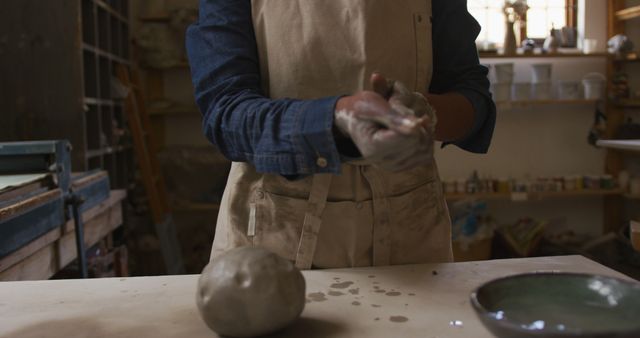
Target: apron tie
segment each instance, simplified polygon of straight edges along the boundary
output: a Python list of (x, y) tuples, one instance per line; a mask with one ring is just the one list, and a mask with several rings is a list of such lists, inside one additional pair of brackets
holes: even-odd
[(360, 170), (369, 184), (372, 193), (373, 211), (373, 237), (372, 246), (373, 256), (372, 258), (373, 266), (386, 266), (391, 264), (391, 256), (390, 247), (391, 233), (390, 204), (388, 200), (385, 196), (383, 181), (378, 172), (369, 166), (363, 166)]
[(329, 192), (332, 179), (332, 175), (328, 174), (315, 174), (313, 178), (310, 191), (307, 209), (305, 214), (302, 232), (296, 256), (295, 264), (298, 269), (305, 270), (311, 269), (316, 249), (317, 242), (322, 220), (321, 216), (325, 208)]

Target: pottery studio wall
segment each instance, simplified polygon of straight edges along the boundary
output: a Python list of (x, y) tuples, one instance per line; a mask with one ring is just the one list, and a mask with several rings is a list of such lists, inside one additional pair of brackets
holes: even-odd
[[(163, 117), (165, 128), (165, 135), (164, 141), (166, 146), (204, 146), (209, 144), (201, 131), (201, 122), (199, 114), (185, 114), (178, 116), (167, 116)], [(174, 68), (163, 70), (165, 90), (165, 96), (166, 100), (183, 106), (195, 108), (193, 88), (190, 77), (190, 72), (188, 68)], [(136, 1), (132, 4), (132, 17), (138, 17), (165, 12), (180, 8), (198, 8), (198, 0), (142, 0)], [(134, 27), (134, 32), (139, 31), (140, 21), (134, 20), (136, 24)]]

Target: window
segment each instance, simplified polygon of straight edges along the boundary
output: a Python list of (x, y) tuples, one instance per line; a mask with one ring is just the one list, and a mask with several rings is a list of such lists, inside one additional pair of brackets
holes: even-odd
[[(529, 8), (525, 18), (527, 23), (518, 28), (519, 24), (516, 24), (516, 30), (520, 32), (519, 36), (520, 40), (527, 38), (531, 38), (537, 40), (544, 40), (549, 34), (552, 27), (558, 29), (567, 26), (576, 28), (576, 0), (527, 0), (526, 2)], [(478, 38), (478, 42), (487, 42), (494, 43), (501, 47), (504, 39), (506, 26), (503, 12), (504, 0), (468, 0), (468, 7), (469, 11), (476, 19), (482, 27), (482, 31)]]

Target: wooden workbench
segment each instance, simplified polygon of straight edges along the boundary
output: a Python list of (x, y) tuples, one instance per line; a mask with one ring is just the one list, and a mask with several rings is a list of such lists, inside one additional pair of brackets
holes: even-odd
[[(0, 258), (0, 281), (33, 280), (44, 280), (49, 278), (73, 261), (77, 255), (74, 228), (75, 224), (73, 220), (69, 221), (60, 227), (50, 231), (8, 256)], [(90, 209), (85, 211), (82, 215), (84, 226), (84, 236), (86, 247), (89, 248), (97, 243), (106, 236), (122, 225), (123, 220), (122, 209), (122, 202), (126, 196), (126, 190), (112, 190), (108, 199)]]
[[(470, 292), (482, 283), (495, 278), (517, 273), (543, 271), (587, 272), (626, 278), (614, 271), (579, 256), (525, 259), (433, 265), (423, 265), (357, 269), (313, 271), (305, 272), (309, 300), (301, 319), (288, 329), (274, 336), (281, 337), (491, 337), (476, 317), (468, 301)], [(168, 276), (158, 277), (115, 279), (0, 283), (0, 337), (109, 337), (215, 337), (199, 318), (195, 303), (195, 290), (198, 276)], [(449, 323), (460, 321), (458, 326)]]

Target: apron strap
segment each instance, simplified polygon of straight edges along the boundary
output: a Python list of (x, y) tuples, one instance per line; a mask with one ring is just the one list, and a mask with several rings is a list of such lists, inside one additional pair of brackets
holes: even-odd
[(391, 264), (391, 210), (389, 201), (385, 196), (383, 181), (377, 171), (374, 167), (369, 166), (361, 168), (362, 173), (369, 184), (373, 194), (373, 239), (372, 244), (373, 254), (372, 261), (374, 266), (387, 266)]
[(317, 174), (313, 176), (308, 203), (307, 211), (306, 211), (300, 240), (295, 262), (297, 268), (303, 270), (307, 270), (311, 269), (315, 252), (322, 219), (321, 217), (326, 205), (332, 179), (332, 174)]

